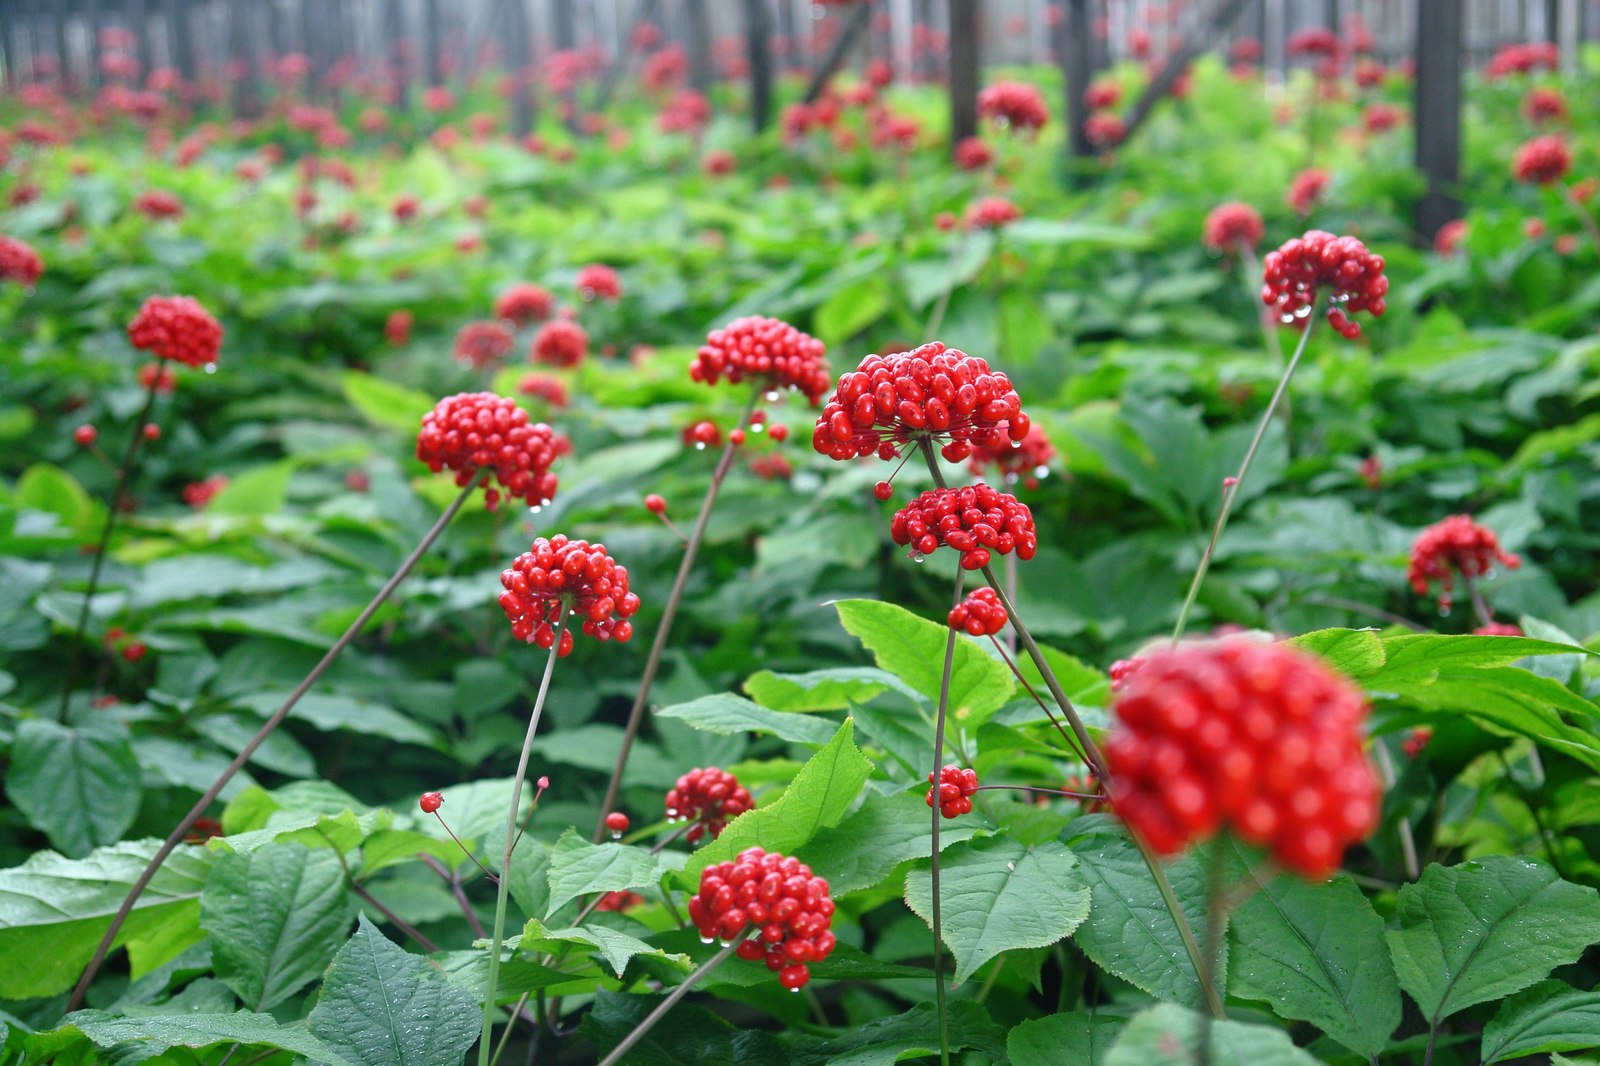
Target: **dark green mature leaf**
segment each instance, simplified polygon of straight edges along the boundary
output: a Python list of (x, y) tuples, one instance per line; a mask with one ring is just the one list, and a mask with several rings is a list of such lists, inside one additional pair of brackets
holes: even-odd
[[(932, 702), (938, 702), (948, 627), (922, 618), (894, 604), (863, 600), (846, 600), (835, 603), (843, 626), (872, 652), (878, 665), (896, 676)], [(976, 729), (1011, 698), (1016, 686), (1007, 667), (970, 640), (957, 639), (949, 692), (949, 718), (956, 728)]]
[(17, 723), (5, 793), (33, 826), (44, 832), (54, 846), (69, 857), (83, 857), (98, 846), (116, 843), (137, 815), (141, 793), (141, 773), (126, 731), (108, 723), (69, 727), (44, 718), (28, 718)]
[(1545, 978), (1554, 967), (1576, 961), (1590, 944), (1600, 941), (1600, 891), (1561, 880), (1550, 867), (1529, 858), (1494, 856), (1453, 867), (1429, 866), (1418, 881), (1400, 888), (1396, 915), (1400, 927), (1387, 934), (1401, 988), (1412, 996), (1432, 1024), (1466, 1007), (1512, 995)]
[(790, 855), (811, 841), (821, 830), (836, 825), (853, 803), (873, 766), (853, 743), (853, 721), (847, 718), (831, 740), (803, 765), (783, 795), (772, 804), (749, 811), (732, 820), (716, 840), (697, 851), (677, 877), (684, 887), (697, 886), (700, 873), (708, 865), (731, 859), (747, 847), (756, 846)]
[[(786, 1061), (784, 1048), (771, 1033), (754, 1029), (740, 1029), (708, 1010), (689, 1004), (678, 1004), (673, 1010), (668, 1024), (653, 1027), (626, 1055), (627, 1066), (769, 1066)], [(659, 997), (629, 996), (602, 990), (596, 995), (594, 1008), (583, 1019), (581, 1032), (596, 1044), (602, 1053), (614, 1048), (660, 1003)]]
[[(939, 1022), (933, 1004), (920, 1003), (903, 1013), (877, 1019), (852, 1028), (837, 1036), (800, 1042), (793, 1059), (795, 1066), (890, 1066), (899, 1061), (939, 1055)], [(989, 1061), (996, 1061), (1004, 1051), (1001, 1030), (988, 1016), (981, 1005), (970, 1001), (959, 1001), (950, 1004), (946, 1021), (951, 1051), (970, 1049), (980, 1052)]]
[(568, 902), (582, 895), (604, 892), (636, 889), (654, 884), (660, 876), (661, 863), (647, 848), (611, 842), (593, 844), (582, 838), (570, 827), (560, 838), (550, 852), (548, 875), (550, 894), (545, 916), (553, 914)]
[(1400, 1021), (1402, 1005), (1399, 987), (1384, 937), (1384, 923), (1355, 884), (1347, 876), (1316, 884), (1281, 876), (1256, 893), (1233, 913), (1230, 924), (1230, 995), (1267, 1002), (1282, 1017), (1312, 1022), (1348, 1047), (1370, 1057), (1381, 1050)]
[(27, 1042), (30, 1050), (52, 1050), (64, 1046), (61, 1038), (76, 1031), (99, 1047), (126, 1052), (128, 1044), (138, 1049), (139, 1058), (116, 1061), (139, 1061), (173, 1047), (203, 1048), (222, 1043), (275, 1048), (305, 1056), (310, 1062), (327, 1066), (353, 1066), (353, 1062), (311, 1033), (303, 1024), (285, 1024), (267, 1014), (238, 1011), (231, 1013), (194, 1013), (117, 1017), (101, 1011), (85, 1010), (68, 1015), (62, 1028), (30, 1037)]
[(246, 853), (224, 854), (215, 867), (201, 897), (201, 925), (211, 934), (216, 975), (252, 1009), (264, 1012), (287, 999), (323, 973), (356, 916), (354, 898), (345, 886), (343, 870), (336, 855), (325, 849), (314, 850), (293, 844), (274, 844)]
[[(1192, 1006), (1203, 1002), (1200, 983), (1177, 928), (1138, 850), (1113, 822), (1086, 818), (1077, 824), (1083, 831), (1067, 838), (1077, 858), (1079, 875), (1092, 891), (1090, 914), (1076, 932), (1076, 944), (1097, 964), (1157, 998)], [(1192, 928), (1201, 929), (1205, 913), (1205, 876), (1197, 859), (1192, 854), (1165, 866), (1168, 879)]]
[(1600, 991), (1580, 991), (1556, 979), (1539, 983), (1506, 1000), (1483, 1030), (1480, 1058), (1486, 1064), (1535, 1054), (1588, 1049), (1600, 1046)]
[(309, 1016), (310, 1031), (349, 1062), (363, 1066), (444, 1066), (461, 1061), (480, 1033), (478, 1004), (464, 991), (448, 982), (425, 958), (410, 954), (387, 939), (362, 915), (356, 933), (338, 950), (324, 983), (320, 1000)]
[(1198, 1054), (1208, 1035), (1211, 1062), (1255, 1066), (1316, 1066), (1318, 1059), (1296, 1046), (1286, 1033), (1266, 1026), (1210, 1019), (1170, 1002), (1149, 1008), (1131, 1019), (1105, 1060), (1106, 1066), (1191, 1066), (1200, 1061)]
[[(873, 795), (835, 827), (821, 831), (800, 853), (818, 875), (828, 879), (834, 898), (877, 885), (903, 862), (929, 857), (931, 850), (931, 811), (920, 794), (909, 792), (889, 796)], [(979, 828), (967, 821), (945, 823), (940, 832), (941, 850), (973, 836)]]
[(1007, 1051), (1013, 1066), (1061, 1066), (1064, 1062), (1076, 1066), (1103, 1066), (1116, 1039), (1127, 1023), (1127, 1019), (1119, 1016), (1078, 1011), (1052, 1015), (1023, 1022), (1012, 1029), (1007, 1038)]
[[(1010, 838), (992, 837), (969, 841), (951, 848), (942, 863), (941, 890), (943, 938), (958, 962), (952, 982), (959, 985), (990, 959), (1010, 949), (1047, 947), (1071, 935), (1088, 914), (1091, 895), (1076, 872), (1073, 851), (1054, 841), (1028, 847)], [(918, 868), (907, 874), (905, 898), (908, 906), (931, 925), (932, 899), (931, 870)]]
[[(436, 738), (433, 732), (384, 704), (324, 693), (307, 693), (296, 705), (289, 718), (304, 721), (322, 731), (347, 731), (426, 746), (434, 745)], [(236, 702), (264, 716), (274, 713), (289, 694), (286, 690), (254, 693)]]
[(829, 720), (772, 710), (730, 693), (720, 693), (656, 710), (655, 716), (680, 719), (699, 729), (722, 735), (749, 732), (769, 733), (787, 741), (820, 745), (826, 743), (836, 731), (836, 724)]
[[(0, 1000), (51, 996), (71, 989), (130, 888), (160, 844), (160, 840), (127, 841), (96, 851), (78, 861), (50, 852), (38, 852), (20, 866), (0, 871)], [(164, 937), (174, 927), (193, 927), (198, 915), (198, 899), (216, 857), (206, 848), (180, 845), (157, 871), (116, 939), (121, 946)]]

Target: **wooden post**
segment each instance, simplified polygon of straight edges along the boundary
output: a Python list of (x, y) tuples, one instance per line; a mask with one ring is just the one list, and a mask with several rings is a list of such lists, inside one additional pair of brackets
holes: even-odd
[(504, 9), (506, 32), (506, 51), (512, 88), (511, 113), (512, 134), (519, 139), (531, 133), (533, 116), (530, 84), (526, 81), (530, 67), (528, 19), (524, 0), (505, 0)]
[(978, 0), (949, 0), (950, 69), (949, 80), (952, 146), (977, 133), (978, 53), (979, 16)]
[(423, 23), (420, 35), (422, 39), (420, 53), (423, 65), (423, 82), (431, 87), (437, 87), (443, 83), (440, 67), (440, 50), (441, 14), (438, 0), (423, 0)]
[(553, 26), (556, 48), (564, 51), (573, 49), (577, 44), (576, 25), (571, 0), (552, 0)]
[(871, 5), (863, 1), (853, 5), (846, 21), (829, 51), (814, 71), (803, 99), (806, 104), (813, 103), (820, 96), (828, 81), (842, 64), (845, 57), (861, 34), (867, 27), (872, 14)]
[(395, 105), (402, 110), (410, 109), (411, 87), (415, 64), (414, 41), (407, 38), (404, 0), (380, 0), (382, 7), (381, 51), (384, 68), (392, 72), (395, 82)]
[[(101, 0), (84, 0), (82, 13), (86, 26), (88, 47), (86, 72), (87, 84), (90, 89), (98, 88), (101, 82), (99, 66), (100, 45), (99, 34), (104, 22), (101, 16)], [(71, 5), (61, 5), (70, 9)]]
[(21, 84), (18, 65), (20, 58), (20, 47), (17, 33), (19, 20), (15, 5), (0, 4), (0, 61), (4, 67), (4, 84), (8, 91), (14, 92)]
[(766, 0), (744, 0), (747, 57), (750, 70), (751, 102), (751, 119), (754, 132), (760, 135), (770, 123), (773, 77), (771, 47), (772, 21)]
[(1056, 29), (1057, 50), (1064, 73), (1066, 100), (1065, 114), (1068, 122), (1068, 149), (1071, 156), (1081, 158), (1093, 156), (1094, 148), (1086, 134), (1085, 123), (1089, 113), (1086, 98), (1091, 76), (1092, 48), (1089, 0), (1065, 0), (1065, 12)]
[(687, 20), (687, 42), (689, 65), (689, 84), (691, 88), (703, 93), (709, 89), (712, 81), (711, 56), (711, 31), (706, 4), (706, 0), (685, 0), (685, 12)]
[(1418, 6), (1414, 122), (1417, 165), (1427, 180), (1427, 191), (1415, 208), (1415, 225), (1420, 237), (1430, 242), (1444, 224), (1460, 216), (1461, 205), (1456, 193), (1459, 177), (1461, 142), (1460, 108), (1461, 100), (1461, 56), (1463, 17), (1458, 3), (1423, 3)]
[(227, 5), (228, 53), (231, 61), (244, 64), (232, 87), (232, 104), (235, 117), (252, 119), (260, 115), (260, 100), (257, 81), (257, 65), (250, 22), (253, 6), (235, 3)]
[(1157, 103), (1164, 97), (1193, 60), (1207, 48), (1211, 39), (1231, 26), (1236, 21), (1247, 0), (1219, 0), (1208, 19), (1172, 53), (1167, 62), (1130, 109), (1124, 120), (1125, 139), (1130, 139), (1147, 119)]
[(166, 0), (164, 7), (167, 24), (167, 40), (169, 44), (169, 61), (180, 73), (186, 82), (193, 82), (196, 76), (196, 67), (189, 7), (187, 0)]
[(77, 88), (73, 73), (67, 29), (67, 24), (69, 12), (63, 7), (52, 10), (48, 0), (40, 0), (41, 10), (51, 21), (58, 68), (58, 81), (65, 92), (73, 92)]

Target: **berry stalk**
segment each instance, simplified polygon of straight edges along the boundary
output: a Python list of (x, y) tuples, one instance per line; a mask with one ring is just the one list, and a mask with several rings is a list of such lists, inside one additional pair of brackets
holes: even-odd
[[(561, 644), (558, 633), (557, 639), (552, 641), (540, 685), (530, 717), (513, 782), (512, 793), (508, 811), (506, 836), (498, 882), (496, 906), (489, 957), (489, 970), (485, 991), (483, 1031), (479, 1046), (479, 1066), (490, 1066), (491, 1060), (493, 1027), (496, 1011), (495, 995), (500, 966), (510, 882), (509, 871), (513, 850), (518, 838), (520, 800), (535, 735), (542, 713)], [(559, 629), (566, 624), (564, 619), (556, 622), (553, 628)]]
[(732, 955), (748, 934), (741, 933), (704, 964), (691, 973), (604, 1059), (600, 1061), (599, 1066), (614, 1066), (623, 1061), (623, 1056), (640, 1040), (701, 980)]
[(269, 718), (172, 831), (135, 881), (111, 921), (70, 998), (67, 1008), (68, 1013), (81, 1007), (88, 988), (108, 954), (120, 930), (155, 873), (241, 768), (364, 627), (373, 615), (407, 576), (448, 525), (485, 475), (481, 472), (470, 480), (457, 497), (425, 534), (417, 546), (347, 629), (274, 714)]
[[(650, 649), (638, 691), (631, 709), (614, 767), (602, 802), (593, 840), (601, 843), (606, 832), (605, 815), (615, 809), (621, 781), (633, 743), (642, 722), (643, 713), (690, 574), (702, 543), (712, 510), (721, 486), (732, 466), (738, 445), (731, 436), (714, 470), (698, 516), (692, 529), (673, 585), (663, 609), (663, 615)], [(758, 383), (737, 425), (744, 426), (763, 395), (763, 387)]]
[(1222, 502), (1208, 542), (1188, 591), (1172, 634), (1171, 642), (1174, 646), (1181, 639), (1200, 588), (1207, 573), (1221, 535), (1226, 526), (1231, 510), (1277, 410), (1284, 399), (1291, 379), (1307, 347), (1317, 316), (1313, 315), (1308, 321), (1299, 341), (1281, 376), (1272, 398), (1262, 415), (1236, 475), (1225, 483)]
[[(991, 586), (996, 590), (1018, 636), (1061, 710), (1079, 743), (1092, 772), (1105, 788), (1109, 788), (1110, 779), (1102, 753), (1089, 734), (1076, 710), (992, 569), (987, 563), (980, 569)], [(1130, 838), (1139, 850), (1173, 920), (1201, 986), (1210, 1013), (1217, 1018), (1226, 1018), (1223, 1003), (1204, 964), (1203, 954), (1188, 920), (1156, 855), (1138, 834), (1130, 833)], [(919, 444), (935, 484), (945, 488), (946, 482), (933, 454), (931, 437), (923, 436)]]
[[(930, 803), (932, 824), (930, 881), (931, 891), (931, 923), (933, 935), (933, 956), (937, 1010), (939, 1021), (941, 1066), (949, 1066), (949, 1050), (946, 994), (943, 972), (942, 916), (940, 881), (941, 866), (940, 847), (941, 824), (943, 813), (938, 803)], [(935, 728), (933, 769), (929, 781), (937, 783), (941, 771), (950, 688), (957, 631), (948, 627)], [(962, 602), (965, 571), (957, 567), (953, 590), (953, 606)]]
[(68, 654), (68, 662), (58, 709), (58, 721), (65, 722), (70, 698), (80, 663), (83, 639), (119, 510), (119, 504), (131, 480), (139, 450), (145, 439), (145, 427), (153, 410), (161, 375), (157, 373), (151, 376), (144, 404), (134, 424), (121, 464), (118, 469), (116, 483), (109, 501), (107, 515), (93, 559), (89, 581), (79, 613)]

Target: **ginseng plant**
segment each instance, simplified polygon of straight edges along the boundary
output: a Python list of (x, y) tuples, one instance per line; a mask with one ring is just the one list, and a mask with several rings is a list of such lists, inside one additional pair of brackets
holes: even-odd
[(423, 418), (415, 453), (435, 473), (450, 469), (461, 491), (348, 628), (268, 719), (172, 831), (137, 878), (112, 919), (69, 1000), (68, 1011), (77, 1010), (130, 913), (155, 873), (241, 768), (366, 625), (450, 523), (470, 495), (482, 485), (489, 508), (497, 507), (503, 494), (535, 506), (548, 503), (558, 484), (549, 468), (559, 452), (557, 435), (547, 424), (530, 422), (526, 413), (511, 400), (489, 393), (467, 393), (444, 398)]

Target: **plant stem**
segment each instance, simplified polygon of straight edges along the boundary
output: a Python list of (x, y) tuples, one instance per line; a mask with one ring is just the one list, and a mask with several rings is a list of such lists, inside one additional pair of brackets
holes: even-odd
[(746, 935), (742, 934), (690, 974), (608, 1055), (600, 1062), (598, 1066), (615, 1066), (622, 1061), (624, 1055), (641, 1039), (701, 980), (712, 970), (731, 956)]
[(94, 597), (97, 591), (105, 559), (116, 523), (121, 501), (131, 480), (137, 455), (145, 438), (144, 428), (153, 409), (161, 376), (158, 371), (152, 378), (140, 413), (135, 421), (108, 505), (106, 517), (92, 563), (89, 581), (79, 613), (68, 654), (68, 661), (57, 716), (64, 724), (82, 653), (82, 645)]
[(102, 938), (68, 1002), (66, 1013), (79, 1009), (89, 986), (109, 952), (119, 931), (157, 870), (256, 750), (282, 722), (305, 694), (361, 631), (373, 615), (411, 571), (427, 550), (445, 529), (484, 476), (480, 471), (467, 485), (424, 535), (418, 545), (318, 663), (251, 739), (184, 817), (158, 850), (132, 885)]
[(1221, 535), (1226, 526), (1232, 506), (1239, 493), (1275, 413), (1285, 396), (1291, 378), (1306, 349), (1308, 340), (1314, 329), (1316, 316), (1313, 314), (1301, 336), (1292, 356), (1286, 366), (1267, 408), (1263, 414), (1233, 482), (1225, 487), (1222, 502), (1207, 545), (1190, 586), (1170, 640), (1174, 646), (1181, 638), (1200, 588), (1207, 573)]
[[(1223, 888), (1224, 870), (1221, 848), (1214, 843), (1205, 859), (1207, 897), (1204, 954), (1206, 971), (1210, 979), (1207, 983), (1214, 986), (1228, 904)], [(1211, 1066), (1212, 1017), (1206, 1014), (1201, 1021), (1201, 1043), (1198, 1054), (1198, 1066)]]
[(1468, 591), (1473, 608), (1480, 627), (1487, 627), (1494, 623), (1493, 614), (1488, 605), (1475, 578), (1463, 570), (1460, 574), (1464, 585)]
[[(690, 574), (705, 533), (713, 507), (722, 483), (731, 467), (738, 446), (730, 438), (715, 468), (685, 550), (651, 647), (637, 693), (631, 709), (612, 774), (605, 792), (593, 838), (594, 843), (601, 842), (606, 831), (605, 818), (615, 807), (621, 780), (635, 738), (642, 722), (643, 712)], [(766, 388), (764, 380), (756, 386), (737, 425), (741, 427), (748, 421)]]
[[(943, 974), (940, 843), (942, 812), (937, 800), (937, 792), (943, 757), (944, 739), (957, 630), (947, 627), (947, 638), (935, 727), (933, 771), (930, 775), (930, 786), (934, 791), (935, 802), (931, 806), (931, 921), (933, 936), (933, 957), (937, 1010), (939, 1021), (941, 1066), (949, 1065), (949, 1048), (946, 993)], [(951, 606), (961, 603), (965, 571), (957, 568)]]
[[(1397, 821), (1397, 833), (1401, 847), (1402, 860), (1408, 881), (1416, 881), (1420, 875), (1420, 867), (1412, 824), (1408, 817), (1402, 816)], [(1380, 773), (1384, 781), (1385, 791), (1393, 788), (1397, 779), (1397, 772), (1387, 747), (1381, 743), (1373, 743), (1373, 748)]]
[[(1093, 741), (1071, 701), (1066, 695), (1044, 656), (990, 567), (981, 568), (987, 581), (996, 591), (1018, 636), (1069, 724), (1082, 749), (1085, 760), (1103, 787), (1109, 789), (1110, 777), (1102, 754)], [(1202, 953), (1189, 922), (1176, 897), (1157, 856), (1138, 835), (1130, 832), (1130, 837), (1140, 852), (1172, 918), (1202, 987), (1208, 1008), (1215, 1017), (1226, 1018), (1224, 1007), (1204, 965)], [(935, 485), (946, 488), (946, 482), (933, 454), (931, 438), (923, 437), (920, 445)]]
[(971, 229), (964, 229), (961, 238), (953, 247), (947, 266), (947, 271), (949, 283), (938, 298), (924, 333), (924, 340), (934, 340), (944, 320), (956, 286), (955, 273), (965, 255), (966, 250), (971, 240)]
[(475, 936), (480, 939), (486, 937), (486, 932), (466, 896), (459, 878), (431, 855), (423, 854), (421, 858), (422, 862), (445, 880)]
[(491, 1060), (492, 1032), (496, 1009), (495, 997), (509, 896), (511, 858), (518, 835), (520, 799), (530, 757), (532, 745), (546, 699), (553, 671), (559, 655), (560, 639), (566, 621), (563, 617), (553, 628), (553, 639), (522, 747), (518, 765), (513, 780), (512, 794), (508, 811), (506, 835), (499, 880), (489, 959), (489, 970), (485, 991), (483, 1031), (479, 1047), (479, 1066), (489, 1066)]

